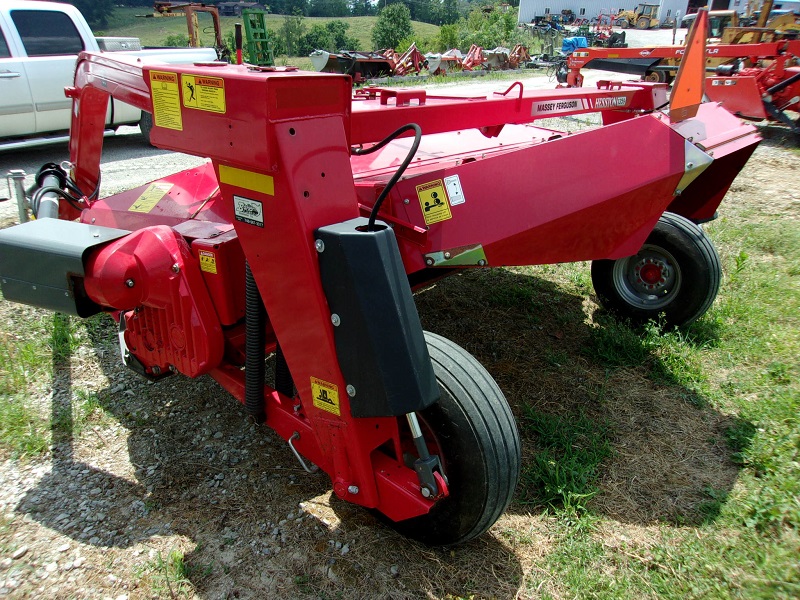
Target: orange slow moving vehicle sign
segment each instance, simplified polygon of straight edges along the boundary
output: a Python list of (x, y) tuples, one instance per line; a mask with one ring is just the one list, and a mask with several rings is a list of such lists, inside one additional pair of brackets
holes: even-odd
[(696, 116), (704, 95), (705, 73), (705, 45), (708, 23), (708, 11), (701, 8), (689, 34), (686, 46), (686, 53), (683, 59), (674, 84), (670, 100), (669, 117), (674, 123)]

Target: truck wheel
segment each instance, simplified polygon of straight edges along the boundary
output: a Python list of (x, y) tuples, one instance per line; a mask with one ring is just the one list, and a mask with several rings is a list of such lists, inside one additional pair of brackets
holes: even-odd
[(428, 514), (399, 522), (390, 522), (391, 526), (403, 535), (433, 546), (442, 546), (458, 544), (480, 535), (492, 526), (505, 510), (511, 499), (519, 477), (521, 457), (519, 436), (514, 418), (505, 398), (494, 380), (475, 358), (459, 346), (443, 337), (427, 332), (425, 337), (441, 393), (439, 402), (417, 413), (430, 453), (440, 455), (448, 481), (449, 496), (439, 501)]
[(718, 292), (722, 275), (719, 257), (711, 241), (701, 228), (686, 218), (672, 213), (664, 213), (636, 256), (613, 260), (597, 260), (592, 263), (591, 274), (594, 287), (601, 304), (612, 313), (638, 324), (657, 318), (663, 313), (667, 326), (686, 326), (702, 316), (710, 307)]
[(142, 136), (147, 144), (152, 145), (150, 137), (153, 125), (153, 118), (152, 114), (144, 111), (142, 111), (139, 124)]
[(642, 17), (637, 20), (636, 24), (636, 28), (642, 30), (644, 30), (649, 29), (650, 25), (650, 21), (647, 17)]

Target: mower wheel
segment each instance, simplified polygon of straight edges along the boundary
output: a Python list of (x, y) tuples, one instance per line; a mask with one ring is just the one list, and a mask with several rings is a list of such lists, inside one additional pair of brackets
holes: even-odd
[(448, 482), (449, 496), (439, 501), (427, 515), (389, 524), (401, 534), (432, 546), (443, 546), (459, 544), (480, 535), (492, 526), (505, 510), (511, 499), (519, 477), (521, 460), (519, 435), (513, 415), (503, 394), (493, 379), (478, 361), (464, 349), (447, 339), (425, 331), (429, 353), (442, 396), (437, 403), (416, 414), (431, 453), (440, 456)]
[(153, 115), (145, 111), (142, 111), (139, 124), (142, 136), (147, 144), (152, 145), (150, 137), (153, 126)]
[(699, 226), (682, 216), (671, 213), (664, 213), (636, 256), (613, 260), (597, 260), (592, 262), (591, 273), (593, 284), (601, 304), (608, 310), (620, 317), (629, 319), (635, 324), (641, 324), (651, 319), (656, 320), (662, 313), (668, 326), (687, 326), (702, 316), (711, 306), (719, 289), (722, 271), (719, 257), (709, 237)]

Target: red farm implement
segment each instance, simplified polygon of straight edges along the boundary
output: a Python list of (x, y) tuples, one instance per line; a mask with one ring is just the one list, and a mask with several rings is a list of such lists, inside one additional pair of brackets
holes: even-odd
[[(788, 114), (800, 112), (800, 39), (784, 39), (775, 41), (746, 44), (727, 44), (707, 45), (705, 51), (705, 66), (709, 76), (706, 86), (708, 99), (721, 103), (729, 110), (740, 117), (755, 120), (767, 119), (784, 123), (796, 133), (800, 133), (800, 120)], [(567, 70), (561, 82), (571, 87), (581, 87), (583, 80), (581, 70), (586, 68), (608, 70), (640, 76), (647, 81), (670, 83), (686, 51), (685, 46), (662, 46), (646, 48), (583, 48), (576, 50), (567, 57)]]
[[(291, 446), (304, 468), (327, 472), (337, 497), (377, 511), (404, 534), (436, 546), (460, 543), (483, 533), (499, 518), (513, 495), (520, 468), (519, 438), (513, 416), (496, 382), (472, 356), (448, 340), (422, 331), (411, 290), (461, 269), (591, 260), (598, 294), (609, 309), (639, 320), (665, 314), (669, 323), (684, 324), (702, 315), (716, 296), (721, 270), (714, 247), (696, 223), (713, 217), (724, 194), (759, 142), (754, 130), (714, 103), (701, 104), (702, 71), (689, 72), (665, 113), (666, 85), (646, 83), (528, 92), (517, 82), (503, 93), (480, 98), (437, 97), (420, 90), (371, 89), (353, 96), (349, 76), (224, 65), (150, 66), (107, 55), (83, 53), (78, 62), (74, 87), (67, 90), (74, 103), (69, 169), (45, 168), (32, 200), (38, 219), (0, 231), (0, 276), (4, 298), (82, 316), (105, 311), (118, 322), (124, 363), (146, 377), (211, 375), (245, 406), (252, 418), (273, 428)], [(109, 95), (153, 112), (155, 146), (209, 158), (206, 164), (106, 198), (98, 193), (104, 118)], [(536, 119), (600, 112), (604, 125), (573, 134), (534, 126)], [(583, 156), (581, 177), (551, 178), (548, 165), (572, 163)], [(265, 356), (275, 355), (274, 385), (265, 385)], [(622, 179), (617, 166), (633, 157), (638, 165)]]

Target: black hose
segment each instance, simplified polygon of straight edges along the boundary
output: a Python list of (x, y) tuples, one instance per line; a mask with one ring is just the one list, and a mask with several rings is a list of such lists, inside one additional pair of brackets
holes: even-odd
[[(35, 214), (38, 210), (38, 206), (43, 196), (48, 193), (53, 193), (63, 199), (79, 212), (83, 210), (83, 198), (86, 197), (90, 202), (97, 198), (100, 186), (99, 179), (97, 186), (91, 194), (87, 196), (82, 192), (61, 166), (55, 163), (45, 163), (37, 172), (35, 179), (35, 186), (27, 191), (31, 196), (31, 205), (34, 209)], [(47, 176), (56, 177), (58, 185), (42, 187)]]
[(245, 407), (251, 418), (257, 423), (263, 423), (265, 419), (264, 392), (265, 362), (265, 335), (266, 311), (250, 267), (246, 261), (245, 286), (245, 331), (246, 335), (245, 378)]
[(381, 205), (393, 187), (402, 175), (410, 163), (417, 151), (420, 143), (422, 134), (421, 129), (416, 123), (409, 123), (399, 128), (384, 139), (368, 149), (353, 149), (352, 153), (356, 155), (365, 155), (376, 151), (382, 148), (401, 134), (409, 130), (414, 130), (415, 134), (415, 138), (411, 148), (403, 162), (378, 197), (371, 211), (368, 224), (368, 231), (375, 231), (375, 221)]

